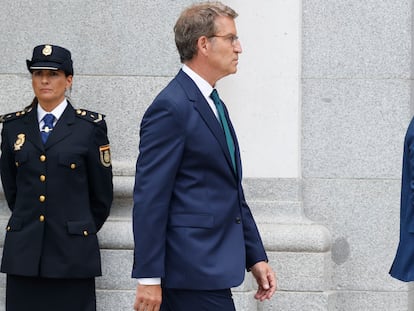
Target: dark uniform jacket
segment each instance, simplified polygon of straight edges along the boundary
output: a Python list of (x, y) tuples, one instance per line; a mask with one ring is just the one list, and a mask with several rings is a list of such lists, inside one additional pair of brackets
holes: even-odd
[(3, 123), (1, 147), (0, 172), (5, 196), (12, 214), (8, 223), (1, 266), (1, 271), (12, 275), (37, 276), (55, 278), (87, 278), (101, 275), (100, 251), (96, 234), (108, 217), (113, 197), (112, 170), (106, 124), (102, 115), (84, 110), (75, 110), (69, 103), (44, 145), (41, 140), (36, 106), (14, 114), (4, 115), (0, 119)]

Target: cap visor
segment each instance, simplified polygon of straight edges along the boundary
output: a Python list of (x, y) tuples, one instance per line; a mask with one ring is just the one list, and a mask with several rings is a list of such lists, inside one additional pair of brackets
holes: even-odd
[(30, 70), (59, 70), (61, 66), (61, 64), (49, 62), (41, 62), (33, 64), (30, 66)]

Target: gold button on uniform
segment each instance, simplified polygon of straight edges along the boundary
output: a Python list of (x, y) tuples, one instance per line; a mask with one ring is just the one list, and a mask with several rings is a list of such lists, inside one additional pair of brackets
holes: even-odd
[(46, 198), (44, 195), (40, 195), (39, 197), (39, 201), (42, 202), (43, 202), (47, 199)]
[(45, 155), (41, 155), (40, 157), (40, 161), (43, 162), (47, 161), (46, 160), (46, 156)]
[(15, 166), (18, 167), (19, 166), (19, 162), (15, 162)]
[(73, 163), (70, 165), (71, 169), (75, 169), (76, 168), (76, 164), (74, 163)]
[(42, 222), (44, 222), (45, 219), (44, 215), (40, 215), (39, 217), (39, 221)]
[(40, 175), (39, 179), (40, 179), (41, 182), (45, 182), (46, 178), (46, 176), (44, 175)]
[(88, 232), (89, 231), (85, 230), (84, 229), (83, 234), (85, 237), (88, 236)]
[(9, 226), (7, 226), (6, 230), (9, 231), (11, 230), (11, 227)]

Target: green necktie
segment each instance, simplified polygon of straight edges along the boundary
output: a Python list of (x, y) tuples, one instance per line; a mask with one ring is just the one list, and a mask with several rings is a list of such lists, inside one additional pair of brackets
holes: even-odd
[(234, 171), (236, 172), (235, 151), (235, 147), (234, 143), (229, 127), (227, 119), (225, 115), (223, 105), (219, 97), (218, 93), (216, 89), (213, 89), (212, 93), (210, 95), (217, 109), (222, 127), (224, 131), (227, 144), (230, 154), (233, 166)]

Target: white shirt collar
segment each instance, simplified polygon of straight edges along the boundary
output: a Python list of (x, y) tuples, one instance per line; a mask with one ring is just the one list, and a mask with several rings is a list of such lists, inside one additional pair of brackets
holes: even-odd
[(55, 123), (60, 118), (66, 108), (68, 104), (66, 97), (59, 105), (50, 112), (46, 112), (40, 105), (39, 103), (37, 106), (37, 112), (38, 122), (40, 123), (45, 115), (48, 113), (49, 113), (53, 114), (55, 118)]
[(187, 65), (183, 64), (182, 70), (192, 79), (200, 91), (207, 101), (210, 107), (218, 119), (218, 114), (217, 109), (213, 101), (210, 97), (211, 92), (213, 91), (213, 87), (205, 80), (199, 75), (189, 67)]

